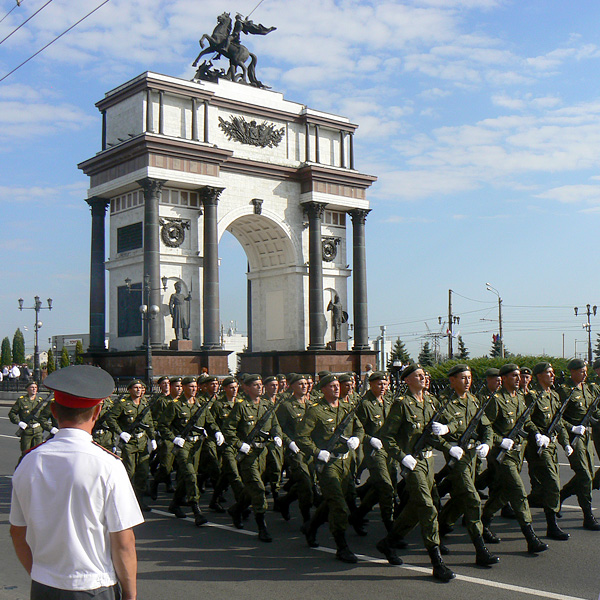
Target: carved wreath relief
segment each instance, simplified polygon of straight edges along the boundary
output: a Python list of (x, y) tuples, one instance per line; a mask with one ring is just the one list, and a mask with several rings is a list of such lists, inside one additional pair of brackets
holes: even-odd
[(185, 239), (185, 229), (190, 229), (190, 222), (186, 220), (171, 218), (160, 218), (161, 229), (160, 233), (163, 243), (167, 246), (173, 248), (181, 246)]
[(254, 120), (246, 121), (243, 116), (237, 117), (230, 115), (229, 121), (225, 121), (222, 117), (219, 117), (219, 127), (225, 134), (229, 140), (233, 139), (243, 144), (252, 145), (260, 147), (277, 147), (283, 138), (285, 130), (285, 127), (276, 128), (275, 124), (266, 122), (258, 123)]

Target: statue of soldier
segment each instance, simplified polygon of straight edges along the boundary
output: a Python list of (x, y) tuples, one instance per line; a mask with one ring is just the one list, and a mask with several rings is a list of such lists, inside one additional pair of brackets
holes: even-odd
[(191, 292), (186, 296), (181, 292), (182, 288), (182, 283), (178, 280), (175, 284), (175, 293), (172, 294), (169, 301), (169, 308), (172, 319), (172, 327), (175, 332), (175, 336), (177, 340), (182, 339), (189, 340), (189, 303), (186, 307), (185, 303), (191, 301)]
[(334, 341), (341, 341), (341, 327), (343, 323), (347, 322), (348, 318), (348, 314), (344, 310), (338, 294), (335, 294), (334, 299), (329, 302), (327, 310), (332, 312), (332, 317), (333, 337)]

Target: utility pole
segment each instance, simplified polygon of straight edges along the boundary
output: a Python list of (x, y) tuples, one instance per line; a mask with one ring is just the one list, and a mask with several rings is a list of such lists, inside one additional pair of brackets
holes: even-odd
[[(583, 313), (587, 315), (587, 322), (581, 326), (588, 331), (588, 362), (590, 365), (593, 363), (592, 354), (591, 328), (590, 316), (593, 314), (595, 317), (597, 312), (597, 307), (595, 304), (592, 308), (590, 304), (586, 304), (586, 313)], [(579, 307), (574, 307), (575, 316), (578, 316)]]
[(502, 299), (497, 289), (493, 287), (490, 283), (486, 283), (486, 289), (497, 295), (498, 299), (498, 309), (499, 335), (501, 355), (501, 359), (505, 357), (503, 336), (502, 329)]
[(385, 339), (386, 327), (387, 326), (384, 325), (380, 326), (381, 334), (381, 364), (380, 368), (381, 372), (386, 370), (385, 351), (385, 345), (386, 341)]
[(453, 339), (454, 335), (453, 330), (453, 324), (460, 324), (460, 317), (456, 316), (452, 314), (452, 291), (453, 290), (449, 289), (448, 314), (448, 333), (447, 331), (448, 339), (448, 357), (450, 361), (453, 357)]

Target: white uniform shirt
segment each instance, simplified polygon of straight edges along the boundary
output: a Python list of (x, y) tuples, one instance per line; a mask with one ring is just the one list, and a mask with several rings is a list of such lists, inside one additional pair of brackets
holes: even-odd
[(72, 428), (59, 430), (54, 438), (26, 454), (14, 474), (10, 518), (11, 525), (27, 527), (26, 540), (32, 551), (33, 557), (32, 580), (56, 588), (70, 590), (90, 590), (115, 584), (117, 580), (112, 561), (109, 533), (128, 529), (143, 522), (143, 517), (125, 469), (120, 460), (92, 442), (92, 438), (87, 432)]

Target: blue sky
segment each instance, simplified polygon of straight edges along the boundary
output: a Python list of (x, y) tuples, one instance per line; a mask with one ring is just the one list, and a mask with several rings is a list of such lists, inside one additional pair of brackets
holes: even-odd
[[(600, 216), (600, 94), (597, 83), (600, 63), (600, 3), (588, 1), (527, 0), (299, 1), (265, 0), (251, 18), (278, 30), (265, 37), (246, 40), (258, 57), (258, 77), (288, 99), (344, 116), (359, 124), (355, 147), (357, 169), (379, 177), (369, 194), (373, 211), (367, 220), (370, 335), (386, 324), (388, 337), (402, 337), (414, 357), (429, 330), (439, 332), (438, 316), (447, 316), (448, 289), (454, 290), (453, 309), (461, 318), (458, 328), (473, 357), (488, 353), (497, 324), (497, 299), (484, 285), (489, 281), (502, 295), (505, 345), (513, 352), (563, 355), (585, 351), (586, 332), (572, 307), (600, 303), (592, 259)], [(146, 70), (191, 79), (199, 35), (212, 31), (217, 15), (224, 10), (248, 14), (258, 2), (238, 0), (237, 4), (191, 0), (113, 0), (0, 84), (0, 224), (0, 336), (12, 336), (16, 327), (27, 326), (26, 341), (32, 346), (33, 311), (18, 313), (18, 297), (31, 307), (34, 295), (54, 298), (55, 310), (43, 314), (42, 342), (54, 334), (82, 332), (88, 329), (89, 211), (84, 201), (88, 182), (75, 165), (100, 149), (100, 116), (94, 106), (105, 92)], [(0, 78), (98, 5), (102, 0), (56, 0), (0, 46)], [(222, 320), (245, 329), (245, 256), (236, 240), (227, 234), (221, 242)], [(0, 40), (44, 4), (45, 0), (26, 0), (0, 23)], [(15, 0), (0, 0), (0, 19), (13, 7)], [(600, 331), (600, 314), (592, 319), (592, 331)]]

